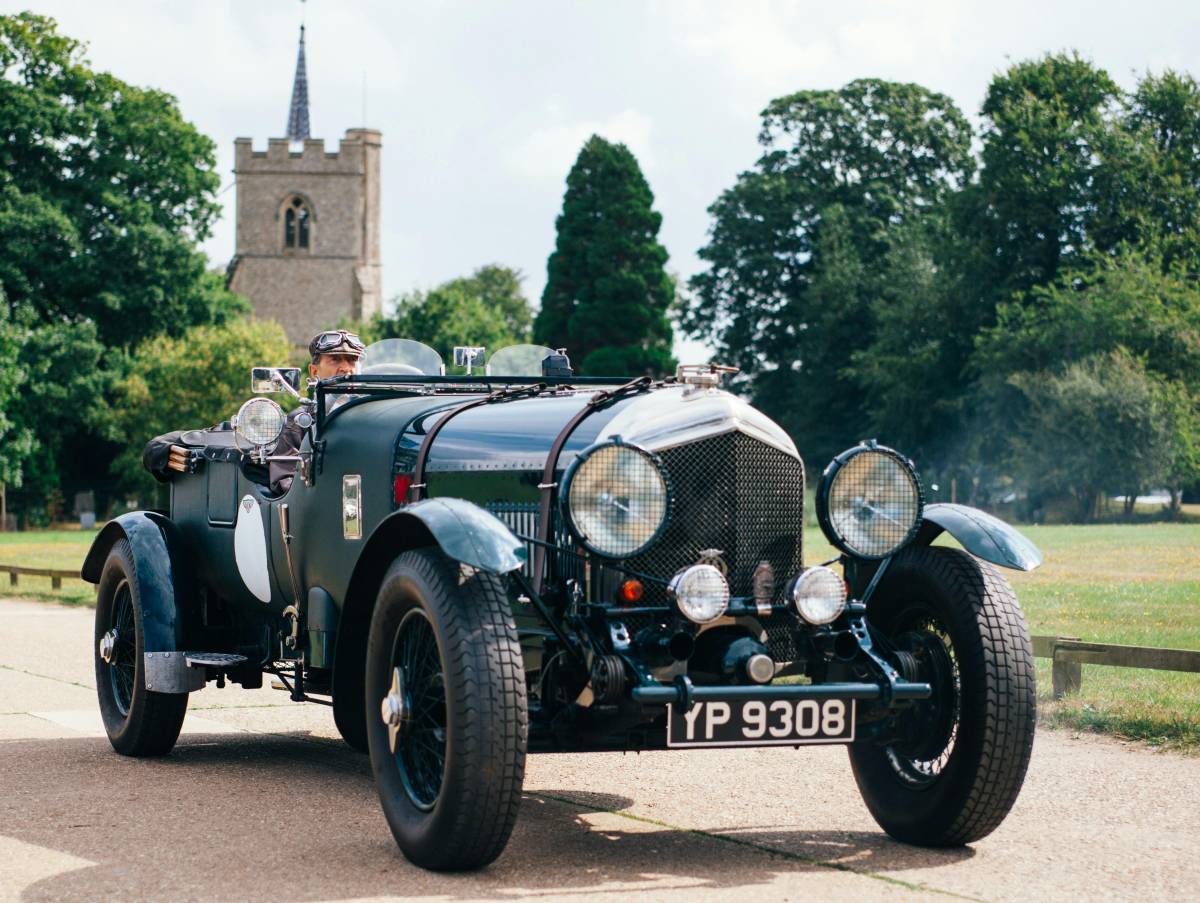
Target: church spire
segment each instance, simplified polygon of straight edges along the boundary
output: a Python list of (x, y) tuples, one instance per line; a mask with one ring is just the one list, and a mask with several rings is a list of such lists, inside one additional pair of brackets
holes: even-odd
[(310, 131), (305, 50), (305, 27), (301, 24), (299, 46), (287, 128), (287, 138), (291, 141), (300, 141), (310, 137)]

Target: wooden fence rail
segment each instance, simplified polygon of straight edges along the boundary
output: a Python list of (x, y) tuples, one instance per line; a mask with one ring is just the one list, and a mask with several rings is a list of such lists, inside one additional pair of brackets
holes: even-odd
[(1082, 664), (1094, 664), (1121, 667), (1200, 673), (1200, 651), (1165, 648), (1144, 647), (1086, 642), (1076, 637), (1032, 636), (1035, 657), (1052, 659), (1053, 696), (1057, 699), (1081, 689)]
[(79, 570), (73, 570), (25, 567), (0, 563), (0, 573), (9, 573), (9, 586), (17, 586), (19, 576), (38, 576), (51, 578), (52, 589), (61, 589), (63, 579), (82, 579)]

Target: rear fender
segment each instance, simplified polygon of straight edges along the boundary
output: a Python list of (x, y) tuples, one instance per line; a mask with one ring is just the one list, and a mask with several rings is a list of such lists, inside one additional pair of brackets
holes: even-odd
[(944, 531), (949, 533), (969, 552), (979, 558), (1001, 566), (1029, 572), (1044, 563), (1043, 555), (1033, 543), (1012, 526), (980, 510), (968, 506), (946, 503), (925, 505), (922, 525), (915, 541), (916, 545), (928, 545)]
[(106, 559), (115, 543), (124, 537), (129, 543), (133, 557), (142, 617), (145, 652), (172, 652), (185, 649), (186, 612), (195, 610), (195, 605), (189, 605), (193, 598), (195, 583), (190, 577), (191, 564), (178, 528), (169, 518), (154, 512), (137, 511), (127, 513), (107, 523), (94, 540), (81, 569), (82, 579), (98, 585)]

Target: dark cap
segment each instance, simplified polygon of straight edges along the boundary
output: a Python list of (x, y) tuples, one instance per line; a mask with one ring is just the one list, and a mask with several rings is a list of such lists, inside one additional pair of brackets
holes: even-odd
[(343, 330), (331, 330), (320, 333), (312, 339), (309, 345), (309, 352), (314, 359), (320, 354), (349, 354), (361, 357), (366, 347), (356, 334)]

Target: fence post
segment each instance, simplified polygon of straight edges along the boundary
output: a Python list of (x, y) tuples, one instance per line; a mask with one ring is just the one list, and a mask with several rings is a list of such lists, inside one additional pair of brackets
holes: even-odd
[(1052, 672), (1053, 698), (1057, 700), (1068, 694), (1078, 693), (1081, 689), (1082, 671), (1082, 666), (1080, 662), (1060, 659), (1057, 640), (1078, 640), (1078, 637), (1057, 637), (1052, 658)]
[(10, 572), (10, 586), (18, 586), (18, 574), (15, 572)]

